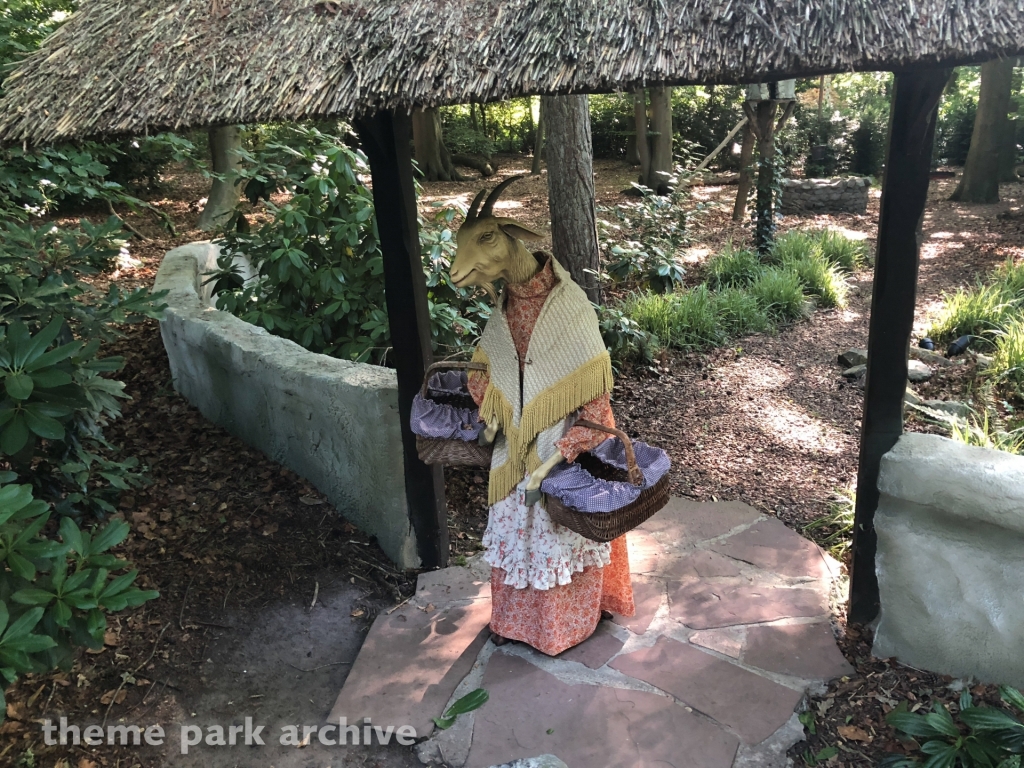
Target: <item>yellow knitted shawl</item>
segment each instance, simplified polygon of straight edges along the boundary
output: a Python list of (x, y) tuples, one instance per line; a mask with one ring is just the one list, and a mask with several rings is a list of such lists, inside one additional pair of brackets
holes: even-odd
[[(489, 476), (489, 504), (493, 505), (508, 495), (527, 473), (537, 468), (547, 456), (538, 454), (537, 438), (594, 399), (613, 390), (613, 379), (610, 358), (601, 336), (596, 315), (588, 297), (554, 259), (553, 267), (557, 281), (544, 303), (531, 336), (521, 380), (518, 356), (504, 311), (504, 295), (500, 299), (485, 328), (472, 360), (488, 365), (489, 381), (480, 409), (481, 418), (487, 422), (497, 418), (504, 440), (496, 446)], [(550, 441), (545, 441), (545, 452), (550, 453)]]

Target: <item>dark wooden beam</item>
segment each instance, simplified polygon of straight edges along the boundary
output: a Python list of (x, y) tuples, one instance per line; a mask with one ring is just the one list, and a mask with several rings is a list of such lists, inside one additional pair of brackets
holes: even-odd
[(449, 548), (443, 474), (440, 466), (428, 466), (419, 460), (410, 426), (411, 403), (432, 360), (430, 328), (426, 286), (421, 257), (411, 147), (411, 121), (407, 114), (382, 111), (370, 117), (357, 120), (355, 126), (370, 163), (374, 202), (382, 256), (387, 309), (399, 392), (399, 411), (403, 440), (406, 496), (423, 568), (447, 566)]
[(914, 319), (921, 227), (927, 196), (938, 101), (949, 76), (949, 69), (919, 69), (896, 73), (889, 125), (889, 136), (882, 192), (869, 329), (866, 389), (862, 424), (852, 556), (849, 620), (862, 623), (872, 621), (879, 612), (879, 596), (875, 562), (877, 540), (873, 522), (879, 499), (878, 478), (882, 456), (891, 449), (903, 431), (904, 398), (907, 382), (909, 344)]

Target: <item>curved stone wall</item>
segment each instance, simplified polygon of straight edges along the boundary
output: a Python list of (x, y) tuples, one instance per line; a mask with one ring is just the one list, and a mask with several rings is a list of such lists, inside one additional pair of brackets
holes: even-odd
[(203, 274), (215, 268), (219, 248), (205, 241), (176, 248), (165, 255), (155, 282), (155, 290), (167, 290), (168, 308), (160, 329), (169, 360), (175, 389), (214, 422), (313, 483), (350, 522), (376, 537), (381, 547), (400, 568), (418, 567), (419, 560), (405, 497), (404, 470), (396, 377), (393, 370), (315, 354), (209, 305), (211, 286), (203, 286)]
[(866, 212), (870, 180), (865, 177), (836, 179), (789, 179), (784, 181), (779, 204), (779, 213), (786, 215), (792, 215), (840, 212), (862, 214)]

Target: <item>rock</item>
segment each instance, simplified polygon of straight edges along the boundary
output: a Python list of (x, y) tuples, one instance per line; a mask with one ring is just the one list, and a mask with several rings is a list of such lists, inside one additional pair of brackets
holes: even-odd
[(932, 376), (932, 370), (926, 365), (918, 360), (908, 360), (908, 379), (913, 382), (923, 382), (929, 380)]
[(987, 368), (991, 366), (993, 362), (993, 357), (978, 353), (970, 353), (979, 367), (983, 368)]
[(866, 364), (860, 364), (844, 370), (842, 375), (847, 378), (852, 379), (857, 379), (863, 377), (866, 373)]
[(553, 755), (543, 755), (532, 758), (520, 759), (510, 763), (503, 764), (499, 766), (492, 766), (492, 768), (568, 768), (565, 762)]
[(956, 401), (932, 400), (926, 400), (918, 404), (931, 409), (946, 413), (964, 419), (968, 418), (972, 411), (971, 407), (967, 403)]
[(917, 346), (910, 347), (910, 358), (927, 364), (932, 366), (947, 367), (953, 365), (954, 363), (940, 354)]
[(923, 403), (923, 400), (909, 387), (907, 387), (904, 398), (905, 402), (912, 405), (919, 405)]
[(839, 364), (846, 368), (850, 368), (867, 364), (867, 353), (866, 349), (852, 348), (839, 355), (838, 360)]

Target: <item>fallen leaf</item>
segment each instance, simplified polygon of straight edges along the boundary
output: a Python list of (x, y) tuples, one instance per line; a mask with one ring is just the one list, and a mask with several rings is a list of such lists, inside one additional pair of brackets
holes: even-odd
[(111, 690), (103, 694), (100, 699), (101, 704), (108, 705), (113, 701), (118, 704), (122, 703), (127, 695), (127, 691), (123, 689), (117, 690)]
[(355, 610), (350, 613), (350, 616), (355, 617), (359, 617), (363, 616), (366, 612), (362, 609), (360, 608)]
[(277, 532), (279, 527), (278, 523), (274, 522), (267, 524), (263, 531), (262, 530), (262, 535), (266, 536), (270, 536)]
[(301, 748), (308, 746), (310, 742), (311, 737), (311, 733), (307, 732), (303, 739), (296, 747)]
[(119, 643), (119, 639), (117, 633), (113, 630), (107, 630), (104, 634), (104, 645), (109, 646), (117, 646)]
[(324, 500), (311, 496), (301, 496), (299, 499), (300, 503), (309, 506), (316, 506), (324, 504), (326, 502)]
[(7, 717), (12, 719), (19, 720), (27, 719), (27, 709), (23, 703), (8, 702), (6, 708)]
[(872, 741), (872, 737), (865, 731), (859, 727), (851, 725), (842, 725), (837, 728), (839, 735), (848, 740), (859, 741), (869, 743)]
[(829, 698), (817, 704), (817, 709), (819, 716), (824, 716), (828, 711), (834, 703), (834, 699)]
[(77, 768), (98, 768), (98, 763), (95, 761), (85, 757), (81, 757), (77, 765)]

